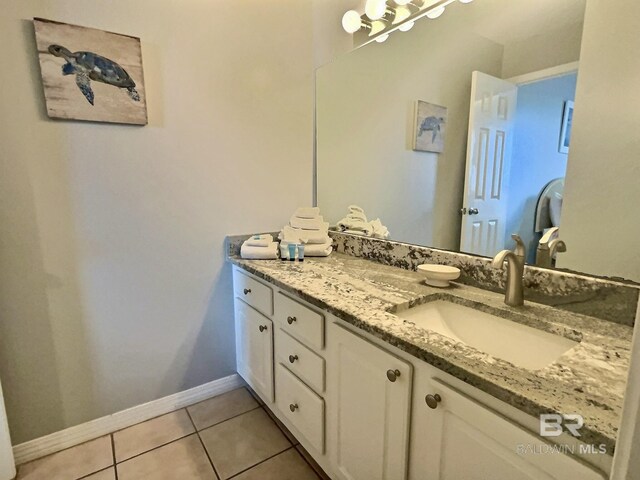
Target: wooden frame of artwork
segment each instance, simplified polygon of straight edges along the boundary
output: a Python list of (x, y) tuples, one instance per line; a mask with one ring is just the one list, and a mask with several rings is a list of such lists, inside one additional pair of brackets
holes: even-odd
[(48, 117), (60, 119), (147, 125), (146, 96), (140, 38), (38, 18), (34, 18), (35, 34)]

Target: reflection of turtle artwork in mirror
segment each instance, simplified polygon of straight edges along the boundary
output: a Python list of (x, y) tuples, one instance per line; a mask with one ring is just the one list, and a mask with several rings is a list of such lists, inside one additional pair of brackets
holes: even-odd
[(444, 142), (446, 130), (447, 112), (447, 108), (422, 101), (417, 101), (415, 110), (416, 116), (416, 124), (414, 134), (414, 144), (413, 149), (417, 151), (422, 151), (438, 153), (442, 153), (444, 149)]
[(138, 38), (36, 18), (34, 22), (48, 116), (54, 118), (137, 124), (143, 125), (147, 123), (146, 103), (140, 42)]

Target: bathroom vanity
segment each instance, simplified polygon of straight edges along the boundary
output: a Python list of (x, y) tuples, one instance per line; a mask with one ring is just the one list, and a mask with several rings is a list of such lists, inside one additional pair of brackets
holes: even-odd
[[(424, 285), (419, 274), (407, 268), (381, 264), (359, 256), (336, 253), (325, 259), (309, 259), (303, 263), (243, 260), (234, 255), (231, 246), (229, 259), (233, 264), (233, 274), (238, 372), (333, 479), (409, 479), (413, 480), (478, 478), (507, 479), (607, 479), (614, 450), (627, 373), (632, 326), (531, 302), (517, 309), (504, 305), (502, 294), (460, 283), (444, 290)], [(541, 437), (539, 414), (579, 414), (584, 419), (576, 437), (565, 432), (558, 436)], [(363, 253), (363, 245), (350, 249), (346, 246), (368, 241), (337, 234), (333, 237), (338, 250)], [(377, 241), (387, 253), (406, 245)], [(614, 288), (595, 278), (591, 298), (599, 288)], [(431, 328), (434, 315), (449, 331)], [(469, 318), (482, 326), (470, 327), (455, 318)], [(624, 295), (637, 296), (637, 290), (621, 285)], [(569, 291), (572, 280), (559, 281)], [(465, 260), (462, 254), (441, 252)], [(568, 416), (566, 424), (580, 422)]]

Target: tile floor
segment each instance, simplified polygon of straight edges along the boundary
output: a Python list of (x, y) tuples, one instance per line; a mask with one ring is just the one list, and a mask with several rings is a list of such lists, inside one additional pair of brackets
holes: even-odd
[(308, 455), (293, 436), (248, 388), (240, 388), (194, 405), (147, 421), (43, 458), (19, 466), (17, 480), (225, 480), (324, 480), (329, 479)]

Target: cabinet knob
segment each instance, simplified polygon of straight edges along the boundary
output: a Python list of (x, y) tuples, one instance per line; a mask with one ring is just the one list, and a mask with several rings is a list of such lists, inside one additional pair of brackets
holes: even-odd
[(289, 358), (290, 363), (292, 363), (293, 364), (297, 359), (298, 361), (298, 356), (296, 355), (289, 355), (288, 360)]
[(294, 316), (288, 316), (287, 319), (288, 324), (290, 325), (297, 321), (297, 318)]
[(249, 289), (245, 288), (243, 291), (246, 296), (248, 294), (251, 293), (251, 289)]
[(388, 380), (392, 382), (395, 382), (397, 378), (401, 376), (401, 372), (398, 370), (397, 369), (393, 370), (389, 369), (386, 373)]
[(442, 399), (440, 395), (438, 394), (432, 395), (430, 394), (425, 396), (425, 401), (429, 408), (434, 409), (436, 409), (438, 405), (441, 401)]
[(260, 332), (262, 332), (266, 331), (268, 327), (265, 325), (260, 325), (259, 328)]
[(298, 404), (290, 404), (289, 407), (291, 412), (295, 412), (299, 407), (298, 408)]

